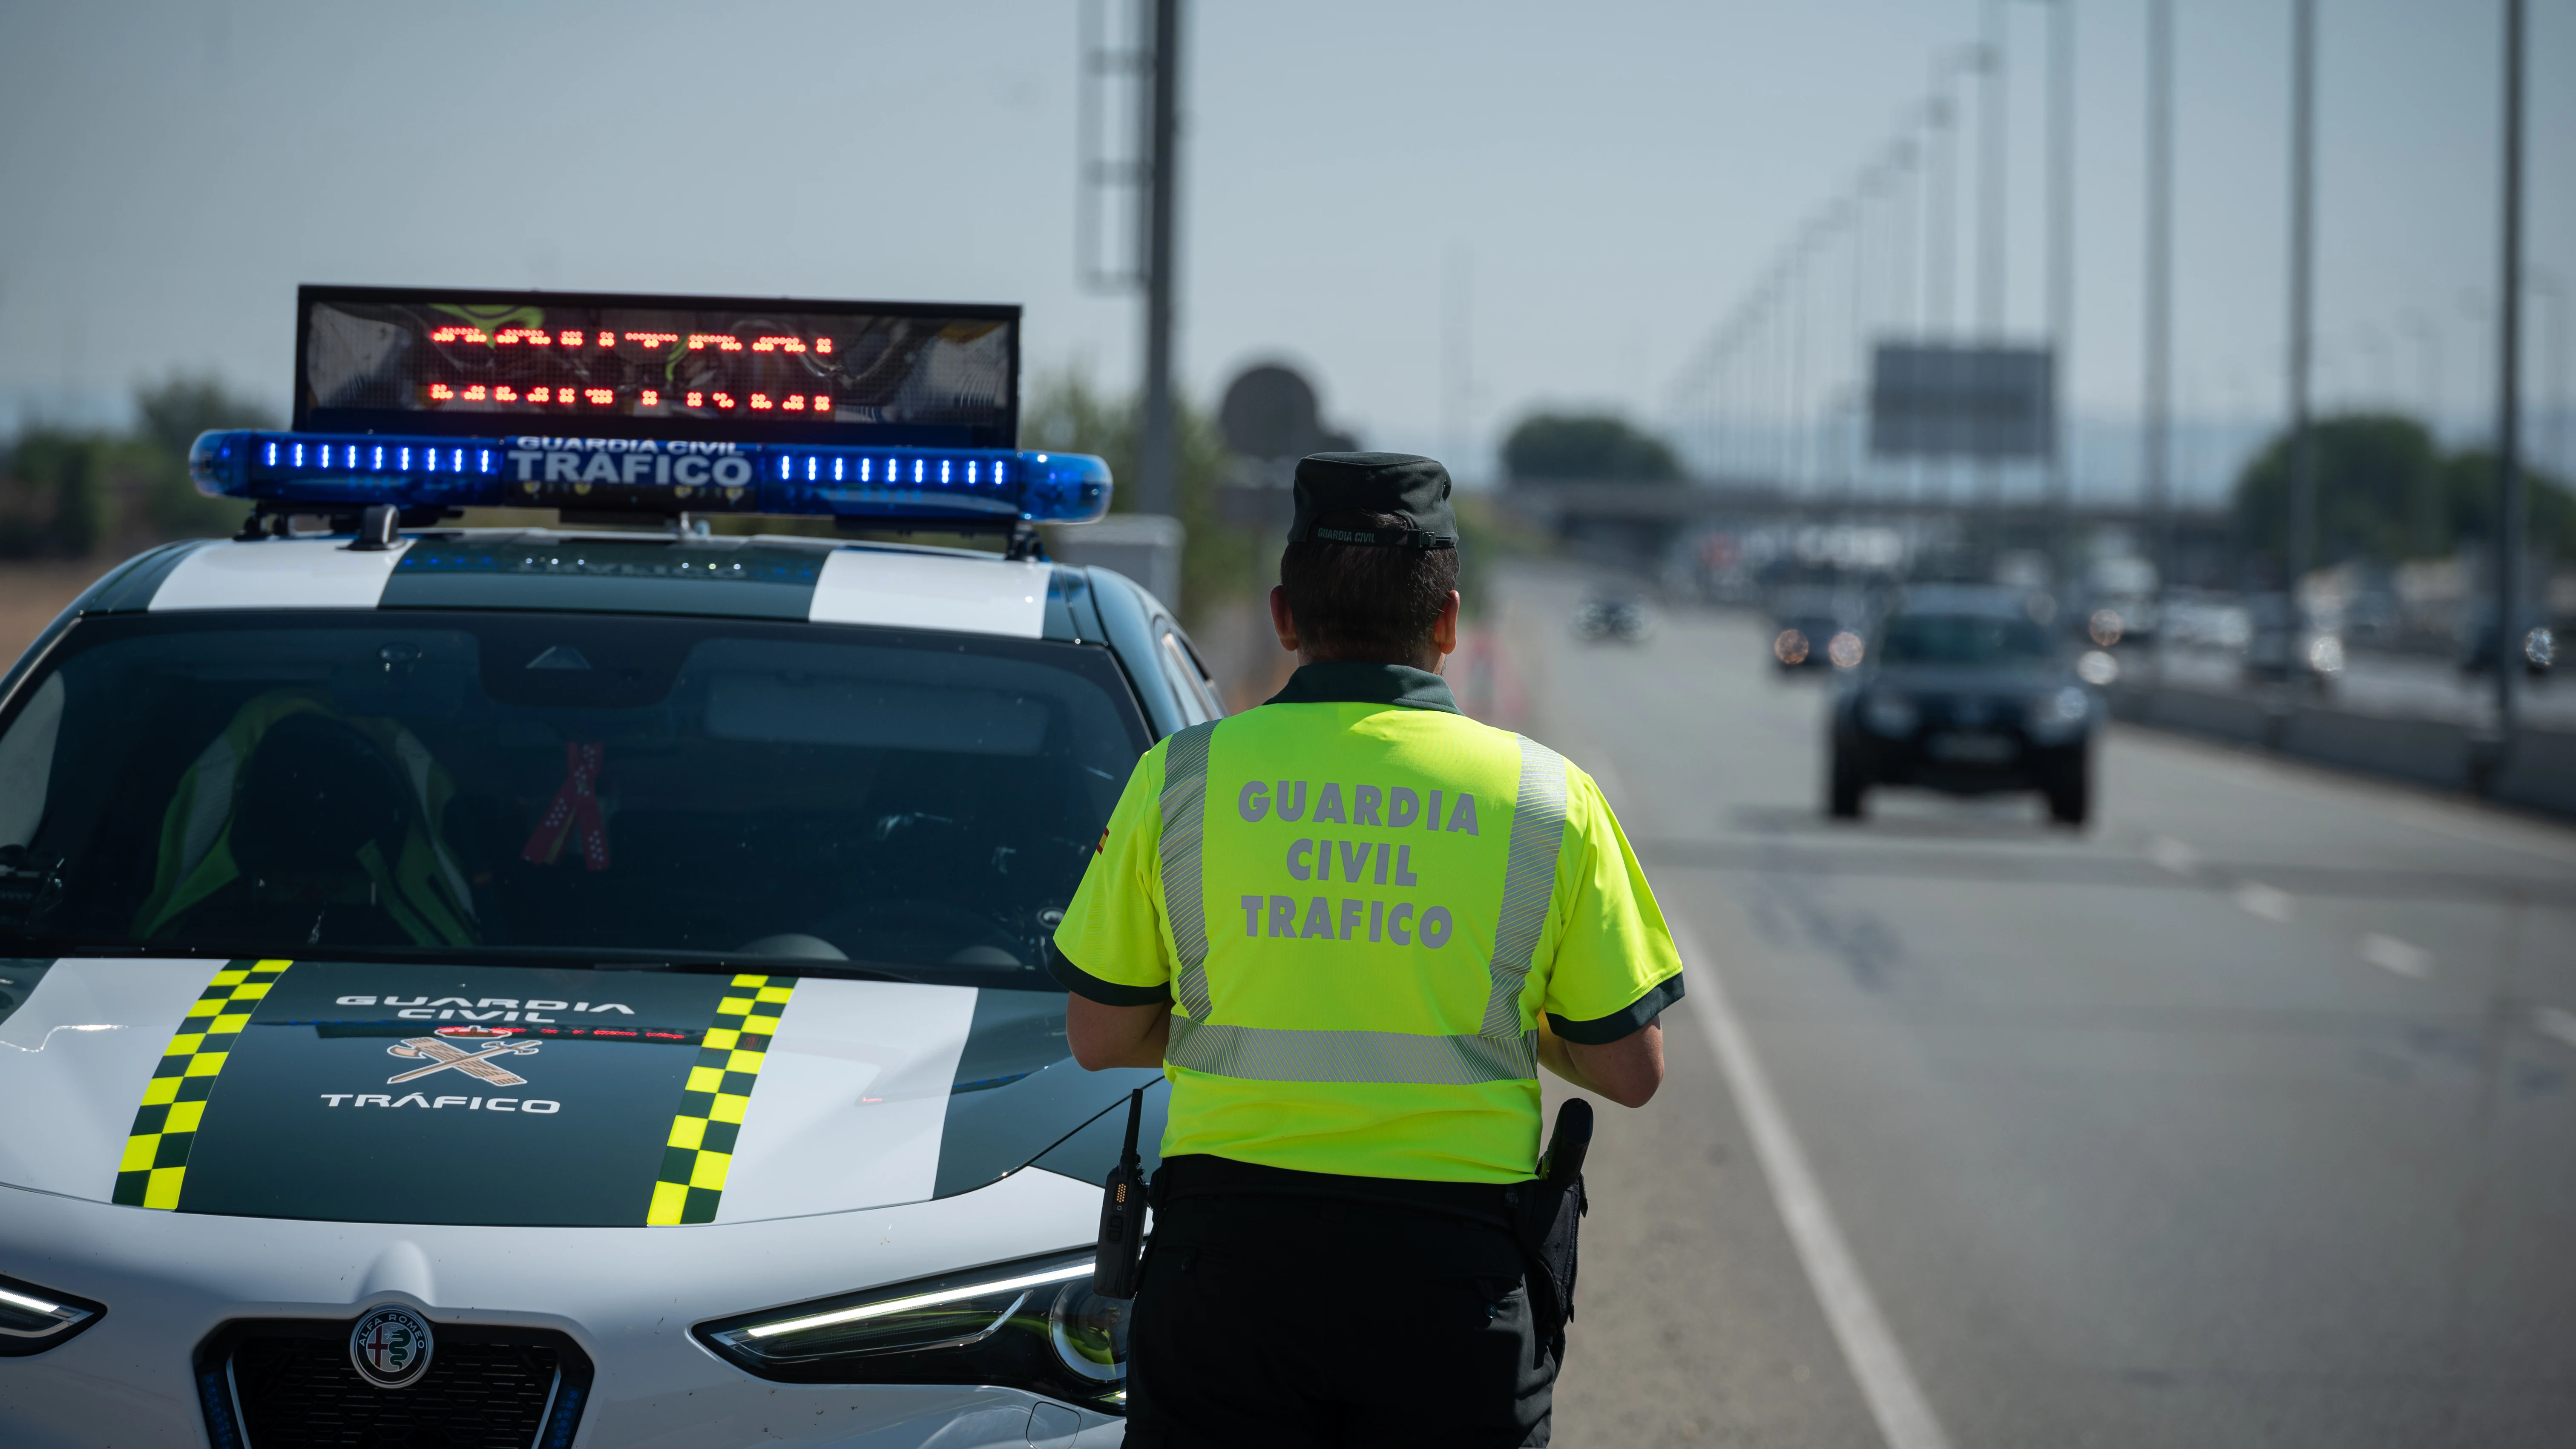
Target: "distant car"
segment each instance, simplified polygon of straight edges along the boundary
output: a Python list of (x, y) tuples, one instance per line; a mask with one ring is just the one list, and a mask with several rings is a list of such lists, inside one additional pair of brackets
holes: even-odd
[(1783, 592), (1773, 599), (1771, 651), (1776, 667), (1783, 672), (1832, 666), (1848, 669), (1859, 665), (1865, 652), (1863, 611), (1852, 602), (1826, 589), (1803, 589)]
[(2305, 685), (2321, 692), (2331, 687), (2344, 671), (2346, 656), (2340, 629), (2296, 606), (2287, 595), (2260, 595), (2248, 602), (2250, 629), (2239, 656), (2241, 673), (2249, 683), (2284, 683)]
[(1589, 642), (1613, 641), (1635, 644), (1644, 640), (1650, 632), (1650, 621), (1641, 603), (1632, 597), (1606, 594), (1588, 599), (1577, 611), (1574, 625), (1578, 636)]
[[(2552, 672), (2556, 659), (2556, 641), (2554, 629), (2536, 613), (2525, 617), (2520, 651), (2525, 675), (2535, 679), (2546, 677)], [(2495, 614), (2490, 609), (2477, 616), (2466, 630), (2459, 668), (2464, 675), (2485, 674), (2494, 668), (2497, 650)]]
[(1827, 812), (1835, 818), (1859, 818), (1869, 789), (1884, 785), (1916, 786), (1958, 795), (2037, 789), (2057, 822), (2081, 826), (2089, 815), (2091, 792), (2090, 744), (2105, 710), (2061, 651), (2055, 633), (2034, 620), (2019, 590), (1944, 587), (1910, 590), (1883, 626), (1864, 666), (1855, 670), (1831, 708)]

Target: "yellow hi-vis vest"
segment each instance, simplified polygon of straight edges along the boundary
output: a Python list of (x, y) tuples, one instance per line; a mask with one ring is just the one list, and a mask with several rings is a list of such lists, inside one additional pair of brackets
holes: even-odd
[(1415, 1180), (1510, 1182), (1531, 1176), (1539, 1148), (1538, 1013), (1570, 1041), (1611, 1042), (1638, 1030), (1681, 994), (1680, 961), (1641, 870), (1593, 781), (1543, 745), (1460, 716), (1438, 676), (1396, 665), (1308, 665), (1271, 704), (1169, 737), (1140, 760), (1056, 938), (1056, 973), (1070, 989), (1111, 1004), (1173, 1004), (1165, 1067), (1172, 1089), (1164, 1154), (1205, 1153), (1279, 1168)]

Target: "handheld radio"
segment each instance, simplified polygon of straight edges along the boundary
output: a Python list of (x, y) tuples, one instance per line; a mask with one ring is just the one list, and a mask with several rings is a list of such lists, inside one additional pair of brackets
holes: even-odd
[(1146, 1221), (1145, 1182), (1137, 1149), (1144, 1091), (1141, 1087), (1132, 1094), (1121, 1159), (1106, 1181), (1098, 1234), (1092, 1290), (1103, 1297), (1123, 1300), (1135, 1297)]

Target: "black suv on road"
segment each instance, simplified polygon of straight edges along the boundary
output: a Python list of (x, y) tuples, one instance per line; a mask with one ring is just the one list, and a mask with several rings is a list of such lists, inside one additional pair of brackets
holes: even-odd
[(1866, 659), (1837, 694), (1831, 709), (1827, 812), (1835, 818), (1858, 818), (1871, 786), (1907, 784), (1961, 795), (2034, 788), (2045, 795), (2053, 820), (2081, 826), (2090, 811), (2090, 742), (2104, 712), (2096, 695), (2076, 676), (2056, 634), (2040, 623), (2030, 595), (2007, 589), (1923, 586), (1908, 590), (1882, 625)]

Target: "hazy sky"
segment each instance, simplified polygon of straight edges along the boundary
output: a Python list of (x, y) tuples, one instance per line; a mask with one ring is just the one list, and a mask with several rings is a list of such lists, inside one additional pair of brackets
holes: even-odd
[[(616, 5), (14, 3), (0, 14), (0, 407), (94, 410), (148, 372), (209, 367), (282, 402), (289, 377), (292, 290), (299, 281), (1024, 301), (1033, 368), (1085, 365), (1115, 387), (1133, 381), (1136, 304), (1082, 292), (1075, 275), (1074, 3)], [(1677, 372), (1803, 220), (1844, 189), (1924, 93), (1934, 59), (1974, 36), (1977, 0), (1422, 5), (1198, 0), (1187, 10), (1182, 360), (1189, 388), (1206, 398), (1248, 360), (1288, 357), (1318, 377), (1331, 415), (1376, 445), (1444, 449), (1444, 296), (1464, 284), (1477, 446), (1535, 404), (1587, 401), (1658, 416)], [(2499, 0), (2326, 0), (2322, 18), (2320, 323), (2329, 390), (2423, 392), (2427, 358), (2407, 318), (2432, 323), (2451, 410), (2484, 409), (2492, 343), (2462, 299), (2494, 289)], [(2282, 346), (2289, 0), (2181, 0), (2177, 375), (2201, 411), (2273, 408)], [(2081, 413), (2122, 419), (2138, 398), (2144, 0), (2073, 0), (2077, 24), (2078, 296), (2071, 392)], [(2533, 4), (2531, 261), (2566, 286), (2576, 270), (2576, 6)], [(2012, 322), (2039, 322), (2043, 4), (2013, 0)]]

